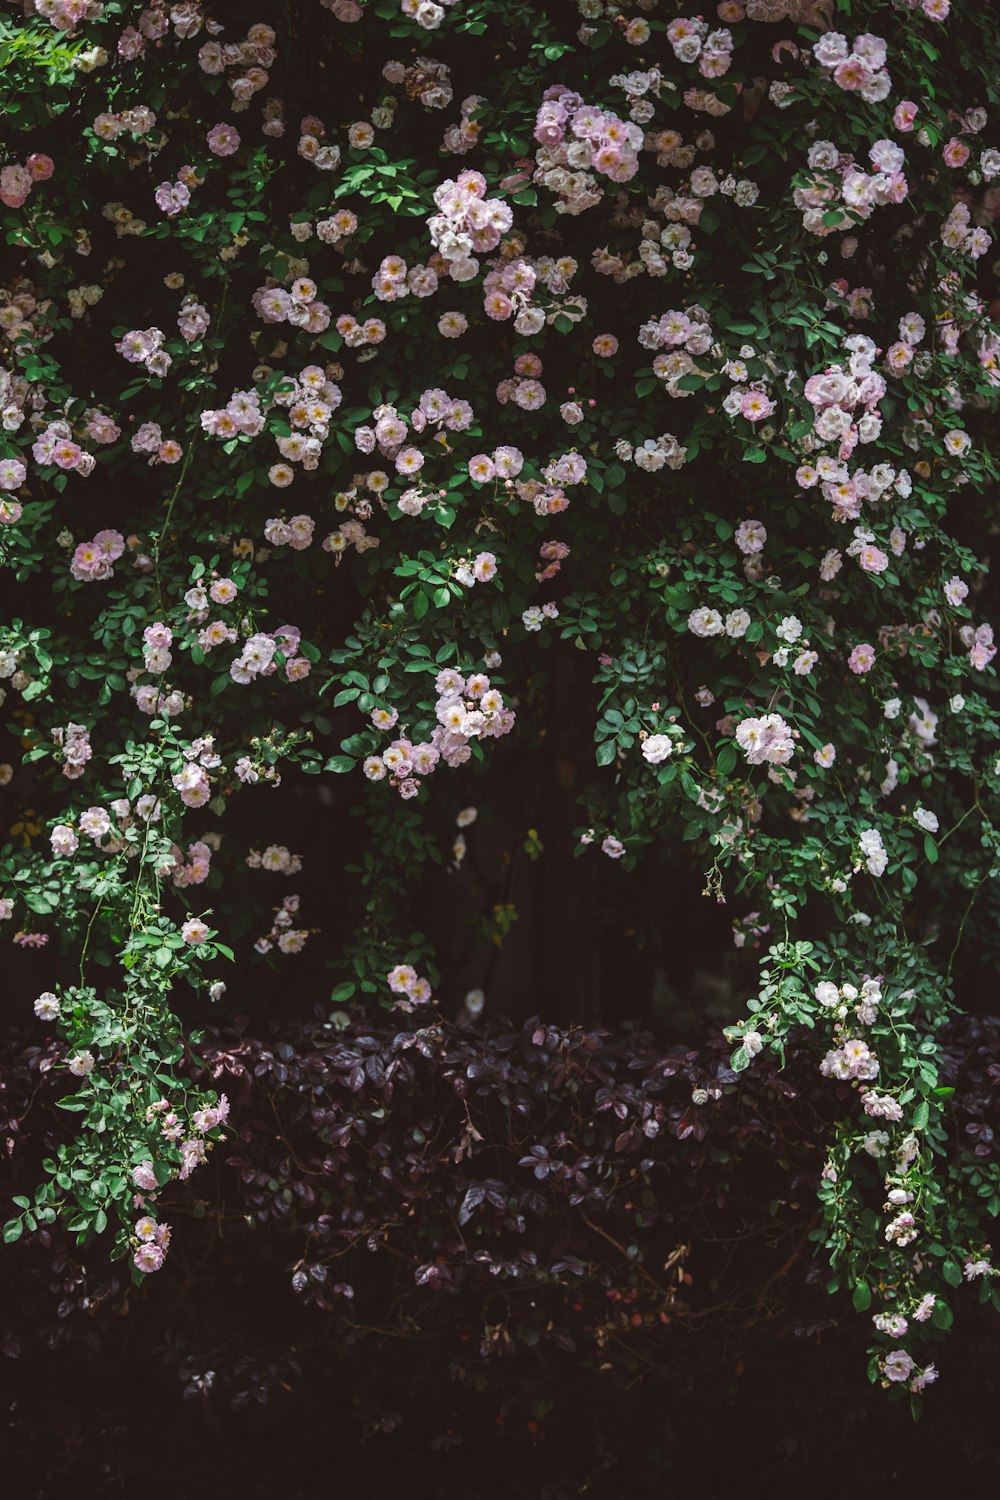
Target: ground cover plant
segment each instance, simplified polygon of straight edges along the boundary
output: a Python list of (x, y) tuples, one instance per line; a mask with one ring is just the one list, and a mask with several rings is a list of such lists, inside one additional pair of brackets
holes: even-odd
[[(990, 556), (996, 531), (993, 423), (1000, 377), (992, 223), (1000, 207), (999, 45), (989, 13), (970, 2), (725, 0), (703, 17), (675, 5), (421, 0), (206, 6), (31, 0), (0, 20), (3, 131), (0, 434), (4, 787), (10, 827), (0, 863), (14, 1069), (60, 1080), (60, 1098), (14, 1095), (10, 1151), (19, 1172), (4, 1233), (14, 1259), (68, 1240), (112, 1257), (118, 1290), (170, 1272), (175, 1217), (220, 1204), (219, 1161), (252, 1185), (260, 1234), (308, 1210), (291, 1286), (341, 1326), (354, 1286), (335, 1266), (361, 1233), (392, 1246), (438, 1311), (475, 1276), (544, 1283), (557, 1348), (578, 1348), (563, 1305), (579, 1299), (588, 1342), (613, 1339), (588, 1299), (614, 1291), (646, 1331), (670, 1326), (687, 1256), (657, 1178), (731, 1106), (752, 1135), (754, 1090), (789, 1089), (803, 1111), (784, 1169), (826, 1288), (868, 1330), (870, 1381), (915, 1403), (937, 1376), (936, 1354), (962, 1306), (1000, 1303), (991, 1245), (1000, 1199), (989, 1088), (957, 1099), (959, 1017), (986, 1011), (996, 966), (998, 727)], [(254, 1155), (239, 1046), (320, 1099), (334, 1077), (358, 1102), (315, 1105), (294, 1172)], [(435, 1152), (451, 1164), (417, 1239), (394, 1243)], [(477, 1125), (472, 1100), (493, 1092), (535, 1129), (520, 1136), (490, 1113)], [(701, 1163), (724, 1216), (732, 1155)], [(696, 970), (712, 991), (696, 1018), (681, 1002)], [(44, 1097), (48, 1124), (18, 1145), (22, 1123)], [(597, 1255), (625, 1246), (626, 1284)], [(521, 1009), (528, 1042), (492, 1017)], [(727, 1053), (704, 1052), (706, 1019)]]

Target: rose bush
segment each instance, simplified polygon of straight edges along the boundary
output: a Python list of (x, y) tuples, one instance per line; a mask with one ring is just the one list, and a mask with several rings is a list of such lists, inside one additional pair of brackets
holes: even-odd
[[(979, 951), (995, 961), (997, 705), (986, 544), (995, 525), (989, 423), (1000, 385), (1000, 332), (991, 317), (998, 42), (982, 8), (939, 0), (722, 0), (710, 20), (647, 0), (629, 17), (597, 0), (543, 10), (521, 0), (334, 0), (249, 21), (243, 7), (26, 0), (24, 18), (4, 25), (4, 271), (0, 546), (14, 608), (0, 635), (15, 806), (0, 911), (37, 974), (34, 1015), (63, 1035), (80, 1134), (59, 1144), (37, 1194), (17, 1197), (7, 1240), (62, 1222), (83, 1242), (111, 1226), (138, 1279), (162, 1266), (170, 1238), (160, 1207), (226, 1135), (228, 1104), (197, 1071), (201, 1031), (233, 956), (287, 973), (320, 943), (333, 980), (326, 1025), (361, 1024), (365, 1007), (393, 1007), (418, 1034), (438, 1004), (461, 1000), (422, 914), (503, 803), (504, 766), (588, 714), (595, 751), (556, 837), (520, 827), (506, 861), (606, 860), (625, 909), (656, 855), (694, 862), (709, 897), (738, 904), (733, 928), (749, 1002), (729, 1019), (733, 1072), (804, 1053), (837, 1101), (820, 1186), (831, 1280), (873, 1324), (870, 1377), (916, 1395), (936, 1376), (928, 1351), (970, 1281), (1000, 1306), (988, 1241), (1000, 1184), (992, 1158), (956, 1140), (937, 1033), (952, 1012), (973, 910)], [(270, 835), (263, 805), (282, 779), (310, 775), (365, 822), (343, 914), (293, 887), (274, 906), (251, 872), (296, 876), (302, 855)], [(520, 913), (508, 893), (480, 913), (485, 947), (501, 945)]]

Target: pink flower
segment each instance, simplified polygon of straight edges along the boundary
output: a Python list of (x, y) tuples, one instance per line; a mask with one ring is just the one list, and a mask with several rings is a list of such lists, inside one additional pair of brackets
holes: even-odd
[(741, 522), (737, 529), (735, 537), (736, 545), (744, 555), (751, 555), (761, 552), (767, 540), (767, 530), (761, 522), (749, 519)]
[(914, 1369), (914, 1362), (912, 1358), (904, 1349), (893, 1349), (882, 1363), (882, 1372), (886, 1380), (895, 1383), (907, 1381)]
[(474, 560), (472, 570), (477, 582), (489, 582), (497, 573), (497, 564), (495, 556), (489, 552), (481, 552)]
[(11, 208), (19, 208), (24, 204), (33, 185), (33, 180), (29, 172), (18, 164), (10, 164), (0, 169), (0, 202)]
[(487, 454), (476, 454), (469, 460), (468, 469), (470, 477), (474, 482), (479, 484), (486, 483), (493, 479), (496, 471), (493, 461)]
[(918, 106), (911, 101), (904, 100), (897, 105), (893, 114), (893, 122), (898, 131), (908, 132), (913, 129), (916, 116), (918, 112)]
[(124, 538), (121, 533), (114, 529), (105, 529), (95, 533), (94, 544), (104, 556), (112, 563), (123, 555), (125, 545)]
[(993, 641), (993, 631), (990, 625), (981, 625), (976, 629), (969, 655), (970, 662), (974, 669), (980, 671), (985, 669), (995, 655), (997, 649)]
[(855, 675), (866, 675), (875, 665), (876, 656), (875, 649), (867, 643), (860, 643), (852, 651), (848, 659), (848, 666)]
[(240, 136), (237, 130), (232, 125), (225, 123), (219, 123), (208, 132), (207, 143), (211, 152), (218, 157), (229, 157), (238, 150), (240, 143)]
[(238, 591), (235, 584), (229, 578), (221, 578), (212, 583), (209, 591), (211, 599), (215, 602), (221, 604), (230, 603), (235, 599)]
[(49, 940), (49, 934), (38, 932), (29, 932), (23, 929), (14, 933), (12, 941), (16, 946), (28, 948), (40, 948), (46, 946)]
[(872, 80), (872, 71), (862, 58), (852, 55), (839, 64), (835, 69), (833, 75), (834, 80), (839, 87), (847, 91), (856, 91), (861, 89)]
[(43, 153), (34, 153), (27, 158), (26, 165), (27, 170), (34, 181), (46, 181), (54, 174), (54, 163), (51, 157)]
[(883, 573), (888, 566), (888, 555), (873, 544), (866, 544), (858, 555), (859, 566), (865, 571), (871, 573)]
[(24, 464), (19, 459), (5, 459), (0, 461), (0, 488), (7, 490), (17, 490), (25, 481), (27, 472)]
[(133, 1262), (137, 1269), (146, 1274), (157, 1271), (162, 1267), (164, 1260), (164, 1252), (155, 1242), (147, 1241), (139, 1245), (133, 1257)]
[(77, 467), (82, 456), (82, 451), (78, 444), (67, 439), (58, 441), (53, 450), (52, 460), (60, 469), (71, 470)]
[(946, 165), (952, 168), (962, 167), (967, 162), (970, 155), (970, 149), (966, 143), (954, 137), (947, 142), (942, 151), (942, 155)]
[(775, 409), (775, 403), (762, 392), (752, 390), (745, 393), (742, 400), (740, 409), (742, 416), (754, 423), (761, 421), (772, 414)]
[(394, 967), (387, 976), (387, 981), (390, 989), (395, 993), (409, 993), (418, 978), (416, 972), (410, 965), (402, 964)]
[(167, 217), (173, 217), (181, 213), (190, 201), (190, 191), (182, 182), (178, 181), (174, 183), (164, 182), (157, 187), (154, 196), (157, 204)]

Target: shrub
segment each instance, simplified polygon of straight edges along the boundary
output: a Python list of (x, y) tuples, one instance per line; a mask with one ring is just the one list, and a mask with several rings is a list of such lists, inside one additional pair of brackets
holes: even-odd
[[(331, 1018), (383, 1007), (418, 1017), (462, 997), (426, 927), (433, 894), (501, 818), (511, 758), (556, 747), (551, 819), (499, 835), (511, 871), (544, 861), (557, 896), (569, 851), (603, 862), (624, 922), (658, 853), (739, 909), (733, 925), (748, 1001), (727, 1018), (735, 1073), (803, 1055), (834, 1099), (821, 1187), (832, 1280), (874, 1324), (870, 1377), (917, 1395), (936, 1373), (926, 1357), (966, 1278), (997, 1299), (987, 1237), (1000, 1186), (984, 1137), (957, 1151), (938, 1033), (956, 1007), (956, 964), (974, 907), (985, 931), (995, 904), (996, 696), (980, 514), (997, 473), (988, 440), (1000, 338), (987, 306), (1000, 151), (989, 142), (998, 42), (978, 6), (840, 4), (836, 31), (823, 4), (723, 0), (712, 23), (655, 4), (630, 19), (594, 0), (544, 9), (525, 3), (277, 5), (272, 21), (248, 24), (243, 9), (36, 0), (0, 35), (13, 122), (0, 188), (12, 268), (0, 314), (5, 343), (2, 544), (17, 610), (0, 643), (19, 758), (2, 911), (35, 966), (35, 1015), (64, 1036), (79, 1134), (49, 1157), (40, 1189), (18, 1196), (7, 1239), (62, 1223), (82, 1243), (111, 1227), (138, 1280), (163, 1266), (171, 1232), (157, 1212), (163, 1190), (196, 1171), (233, 1125), (197, 1069), (205, 1015), (237, 950), (283, 972), (325, 931)], [(336, 779), (365, 825), (332, 921), (318, 890), (266, 902), (252, 872), (297, 875), (300, 852), (265, 838), (261, 802), (285, 775)], [(509, 888), (478, 912), (482, 949), (501, 946), (520, 915)]]

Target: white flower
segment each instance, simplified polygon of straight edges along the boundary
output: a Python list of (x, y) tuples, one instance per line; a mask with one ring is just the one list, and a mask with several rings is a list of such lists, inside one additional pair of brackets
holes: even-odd
[(868, 870), (873, 876), (880, 877), (886, 870), (888, 859), (880, 834), (877, 829), (864, 829), (859, 837), (859, 842)]
[(872, 1132), (865, 1136), (861, 1143), (861, 1147), (866, 1153), (875, 1158), (879, 1158), (884, 1154), (890, 1143), (890, 1138), (887, 1132), (880, 1130)]
[(775, 632), (778, 638), (789, 644), (796, 642), (801, 636), (803, 627), (801, 621), (794, 615), (783, 617)]
[(763, 1048), (763, 1040), (759, 1033), (755, 1031), (750, 1031), (745, 1033), (742, 1039), (742, 1044), (748, 1056), (752, 1058), (760, 1053)]
[(751, 622), (751, 618), (747, 611), (742, 609), (738, 609), (727, 614), (725, 622), (725, 633), (731, 638), (737, 639), (744, 636)]
[(475, 821), (478, 816), (478, 808), (470, 806), (460, 810), (456, 817), (456, 823), (459, 828), (465, 828), (471, 825)]
[(674, 746), (669, 736), (664, 734), (656, 734), (648, 737), (642, 744), (642, 755), (650, 765), (658, 765), (667, 759), (673, 752)]
[(821, 1004), (832, 1007), (839, 1003), (840, 996), (837, 987), (830, 981), (821, 981), (816, 986), (814, 990), (815, 997)]
[(936, 814), (919, 806), (913, 811), (913, 818), (919, 827), (930, 833), (936, 833), (939, 828), (939, 820)]
[(883, 706), (883, 710), (885, 718), (891, 720), (898, 718), (901, 710), (901, 700), (898, 698), (888, 699)]
[(688, 627), (692, 634), (701, 638), (706, 638), (722, 633), (724, 629), (722, 618), (717, 610), (703, 606), (693, 611), (688, 618)]
[(60, 1002), (53, 992), (44, 992), (35, 999), (33, 1007), (35, 1016), (39, 1019), (45, 1021), (54, 1021), (60, 1016)]
[(73, 1056), (68, 1063), (69, 1071), (77, 1077), (84, 1077), (90, 1074), (94, 1067), (95, 1059), (89, 1051), (84, 1051)]

